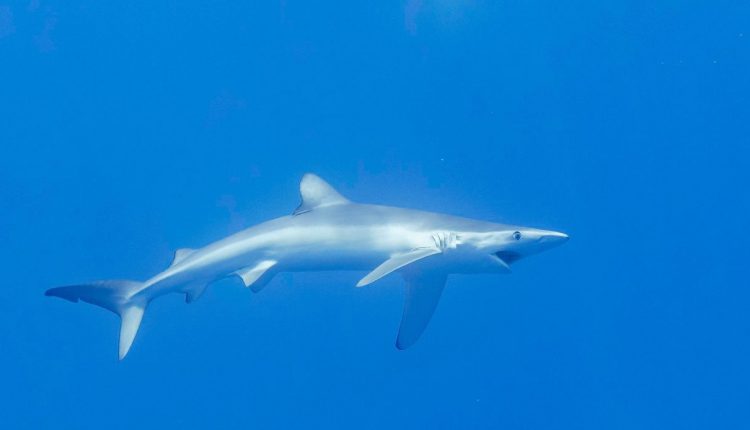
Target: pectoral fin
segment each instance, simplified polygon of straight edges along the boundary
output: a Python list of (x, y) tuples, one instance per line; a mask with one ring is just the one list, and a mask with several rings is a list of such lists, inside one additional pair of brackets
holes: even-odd
[(443, 252), (437, 248), (417, 248), (406, 253), (395, 256), (387, 260), (359, 281), (356, 286), (361, 287), (372, 283), (398, 269), (422, 259)]
[(251, 288), (254, 292), (258, 292), (272, 279), (276, 272), (272, 268), (278, 263), (273, 260), (264, 260), (254, 266), (239, 270), (235, 274), (241, 278), (245, 286)]
[(425, 330), (436, 308), (447, 279), (447, 273), (425, 272), (421, 273), (411, 273), (405, 276), (406, 281), (405, 300), (403, 313), (396, 344), (397, 349), (403, 350), (414, 344)]
[(510, 265), (504, 260), (494, 254), (490, 254), (486, 256), (486, 257), (491, 266), (497, 269), (501, 273), (510, 273), (511, 269)]

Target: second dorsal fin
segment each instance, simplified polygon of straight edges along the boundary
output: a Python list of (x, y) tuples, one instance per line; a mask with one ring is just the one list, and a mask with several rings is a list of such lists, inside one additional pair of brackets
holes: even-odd
[(334, 205), (349, 203), (349, 200), (344, 197), (325, 181), (315, 174), (308, 173), (304, 175), (300, 183), (300, 187), (301, 203), (293, 213), (293, 215), (298, 215), (302, 213), (308, 212), (316, 208)]
[(186, 248), (180, 248), (175, 251), (173, 260), (170, 266), (177, 264), (183, 260), (195, 251), (194, 249)]

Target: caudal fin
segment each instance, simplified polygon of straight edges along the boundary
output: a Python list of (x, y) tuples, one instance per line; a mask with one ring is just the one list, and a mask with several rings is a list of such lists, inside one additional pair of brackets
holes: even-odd
[(122, 360), (128, 352), (138, 331), (148, 300), (132, 296), (142, 286), (141, 282), (122, 280), (111, 280), (109, 281), (99, 281), (86, 284), (68, 286), (53, 288), (46, 291), (44, 295), (59, 297), (72, 302), (82, 301), (96, 305), (111, 311), (120, 316), (121, 322), (119, 345), (119, 359)]

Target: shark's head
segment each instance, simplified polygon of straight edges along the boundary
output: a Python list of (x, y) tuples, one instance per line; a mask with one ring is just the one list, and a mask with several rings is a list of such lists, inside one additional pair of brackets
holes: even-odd
[(503, 226), (502, 228), (486, 232), (471, 234), (466, 240), (481, 252), (493, 255), (509, 265), (525, 257), (542, 252), (562, 244), (567, 241), (568, 237), (565, 233), (517, 226)]
[(569, 238), (566, 234), (558, 232), (529, 228), (519, 227), (514, 229), (500, 232), (497, 236), (499, 240), (493, 254), (507, 263), (510, 264), (524, 257), (542, 252), (562, 244)]

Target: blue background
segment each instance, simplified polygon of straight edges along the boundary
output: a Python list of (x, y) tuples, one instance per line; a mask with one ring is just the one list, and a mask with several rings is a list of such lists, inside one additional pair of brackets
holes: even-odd
[[(747, 428), (750, 424), (748, 237), (748, 157), (750, 153), (750, 3), (743, 1), (519, 1), (403, 0), (395, 2), (174, 2), (31, 1), (0, 3), (0, 342), (0, 420), (3, 428), (353, 428)], [(453, 276), (428, 331), (414, 348), (400, 353), (393, 345), (402, 305), (401, 280), (393, 276), (369, 288), (352, 288), (362, 273), (283, 274), (258, 295), (230, 279), (214, 285), (200, 301), (187, 306), (177, 294), (152, 303), (128, 358), (117, 362), (118, 317), (96, 307), (43, 297), (48, 287), (99, 279), (145, 279), (167, 267), (176, 248), (201, 246), (263, 220), (290, 213), (298, 203), (297, 181), (307, 171), (317, 172), (353, 200), (403, 206), (564, 231), (573, 237), (565, 246), (518, 263), (512, 276)]]

